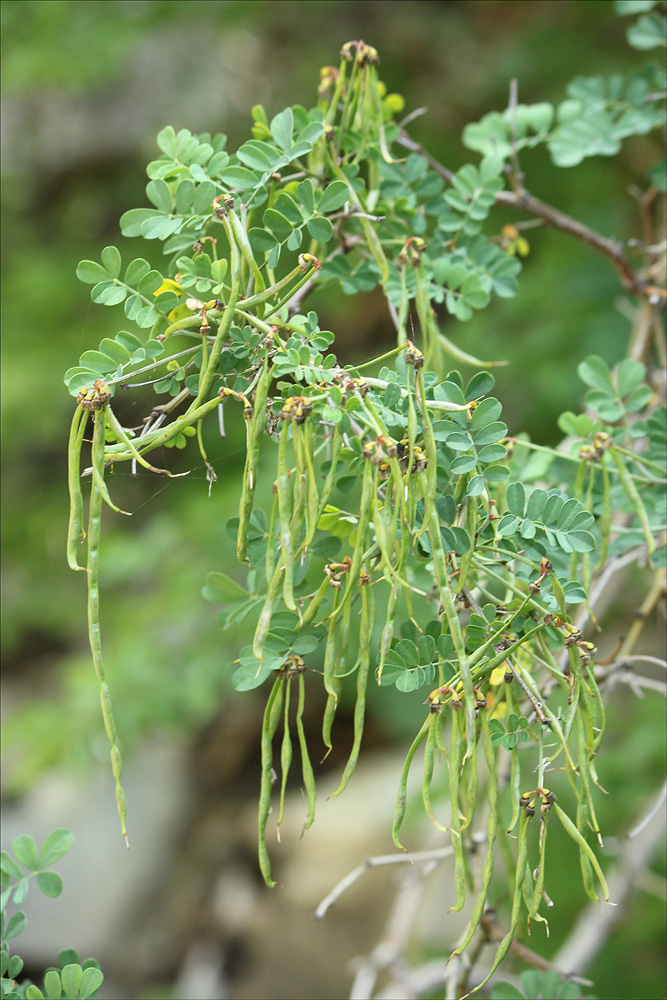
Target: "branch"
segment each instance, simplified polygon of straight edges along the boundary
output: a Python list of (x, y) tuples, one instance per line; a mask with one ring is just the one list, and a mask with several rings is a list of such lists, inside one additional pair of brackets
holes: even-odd
[(645, 294), (646, 290), (645, 284), (632, 268), (621, 242), (605, 237), (568, 215), (525, 192), (518, 194), (511, 191), (499, 191), (496, 195), (496, 203), (521, 211), (525, 211), (542, 219), (547, 225), (564, 232), (594, 248), (610, 260), (618, 272), (625, 287), (634, 294), (639, 295)]
[[(541, 219), (545, 224), (562, 231), (592, 247), (610, 259), (619, 274), (624, 285), (631, 293), (644, 296), (649, 290), (645, 283), (634, 271), (627, 257), (622, 242), (605, 237), (557, 209), (543, 202), (526, 192), (500, 191), (495, 196), (496, 203), (521, 211), (525, 211)], [(400, 131), (396, 142), (425, 158), (434, 171), (451, 183), (454, 174), (431, 156), (421, 145), (410, 138), (405, 132)]]
[(342, 894), (371, 868), (389, 865), (402, 864), (410, 864), (420, 861), (437, 861), (445, 859), (453, 854), (452, 846), (428, 851), (416, 852), (412, 854), (396, 854), (368, 857), (340, 881), (318, 906), (315, 912), (315, 917), (320, 920), (332, 905), (339, 899)]

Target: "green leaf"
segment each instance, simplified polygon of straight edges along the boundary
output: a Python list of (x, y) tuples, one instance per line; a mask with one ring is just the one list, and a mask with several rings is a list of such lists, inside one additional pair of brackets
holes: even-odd
[(37, 866), (41, 869), (48, 867), (53, 864), (69, 850), (73, 841), (73, 834), (68, 830), (64, 828), (60, 828), (49, 834), (45, 840), (39, 853), (37, 860)]
[(665, 46), (667, 42), (667, 19), (659, 13), (654, 12), (640, 17), (636, 23), (629, 28), (627, 34), (628, 42), (636, 49), (645, 50)]
[(494, 483), (503, 481), (510, 477), (510, 472), (508, 468), (500, 464), (494, 464), (486, 467), (483, 471), (483, 476), (486, 482)]
[(60, 975), (58, 971), (52, 969), (47, 971), (44, 978), (44, 988), (46, 996), (49, 1000), (60, 1000), (62, 993), (62, 989)]
[(525, 512), (526, 519), (537, 520), (541, 517), (547, 502), (547, 492), (541, 489), (536, 489), (530, 494)]
[(40, 989), (34, 984), (30, 984), (26, 989), (25, 996), (27, 1000), (44, 1000), (44, 995)]
[(593, 388), (615, 396), (615, 392), (609, 368), (605, 361), (598, 356), (589, 356), (577, 366), (577, 371), (582, 381)]
[(568, 582), (563, 587), (563, 592), (566, 603), (573, 604), (580, 603), (586, 600), (586, 593), (582, 586), (576, 582)]
[(124, 301), (127, 295), (127, 291), (123, 286), (115, 284), (113, 281), (104, 281), (97, 284), (93, 289), (91, 293), (91, 297), (94, 301), (108, 306), (112, 306)]
[(67, 998), (74, 998), (78, 997), (83, 975), (83, 968), (78, 964), (68, 964), (62, 969), (61, 974), (62, 988)]
[(112, 278), (118, 278), (120, 275), (122, 262), (120, 253), (115, 246), (108, 246), (102, 251), (101, 258), (102, 264)]
[(558, 427), (564, 434), (582, 438), (586, 437), (592, 428), (593, 422), (587, 414), (576, 415), (571, 411), (565, 411), (558, 417)]
[(117, 364), (121, 364), (127, 362), (130, 358), (129, 352), (120, 344), (114, 339), (106, 338), (101, 341), (99, 346), (100, 352), (106, 355)]
[(172, 198), (170, 189), (167, 183), (162, 179), (156, 179), (149, 182), (146, 187), (146, 193), (148, 198), (156, 207), (161, 212), (167, 215), (171, 213), (172, 207)]
[(255, 227), (250, 230), (248, 235), (252, 249), (258, 253), (271, 251), (276, 246), (278, 241), (274, 235), (265, 229)]
[(545, 971), (529, 970), (526, 972), (522, 973), (520, 977), (522, 985), (527, 997), (538, 996), (546, 1000), (555, 1000), (559, 996), (559, 992), (563, 979), (562, 975), (556, 971)]
[(288, 193), (283, 191), (279, 194), (274, 203), (273, 207), (289, 220), (292, 226), (302, 226), (304, 217), (295, 200)]
[(9, 961), (7, 968), (7, 974), (9, 979), (16, 979), (22, 970), (24, 963), (22, 958), (17, 955), (13, 955)]
[(277, 145), (285, 152), (289, 150), (292, 144), (293, 128), (293, 114), (292, 109), (288, 107), (274, 117), (270, 124), (270, 131), (273, 138)]
[(430, 663), (434, 658), (436, 654), (436, 646), (435, 639), (430, 635), (421, 635), (417, 641), (417, 649), (419, 658), (418, 662), (422, 664)]
[(168, 237), (177, 232), (182, 228), (184, 220), (181, 218), (171, 218), (163, 214), (157, 213), (151, 218), (148, 218), (142, 223), (140, 232), (144, 238), (149, 239), (166, 240)]
[(206, 584), (202, 591), (202, 595), (205, 600), (211, 603), (218, 604), (226, 604), (238, 600), (245, 599), (249, 596), (247, 591), (231, 578), (225, 574), (220, 572), (210, 572), (206, 578)]
[(76, 275), (79, 280), (88, 284), (96, 284), (101, 281), (105, 281), (109, 279), (109, 275), (103, 267), (96, 262), (87, 260), (82, 260), (77, 267)]
[(12, 915), (7, 924), (4, 935), (5, 940), (10, 940), (16, 937), (22, 933), (27, 923), (27, 919), (24, 912), (19, 910)]
[(121, 331), (116, 334), (115, 339), (131, 354), (143, 347), (142, 343), (136, 335), (130, 332), (125, 331)]
[(466, 492), (466, 496), (473, 497), (481, 495), (485, 487), (483, 475), (476, 475), (470, 479)]
[(195, 190), (194, 182), (190, 179), (186, 178), (179, 183), (176, 189), (174, 197), (176, 214), (185, 215), (192, 207)]
[(94, 965), (84, 968), (79, 991), (80, 1000), (88, 1000), (100, 987), (104, 979), (103, 974), (99, 968)]
[(29, 835), (25, 834), (15, 838), (12, 844), (12, 848), (16, 859), (30, 871), (34, 871), (38, 869), (37, 856), (37, 851), (34, 839)]
[(525, 489), (522, 483), (513, 483), (508, 486), (506, 496), (506, 503), (509, 511), (513, 514), (520, 518), (524, 516), (525, 506)]
[(81, 355), (80, 362), (80, 366), (87, 368), (99, 375), (104, 375), (114, 371), (117, 366), (108, 356), (97, 351), (86, 351)]
[(252, 172), (246, 168), (241, 166), (229, 166), (222, 172), (221, 177), (222, 182), (225, 186), (239, 190), (246, 190), (258, 186), (259, 182), (258, 177)]
[(402, 660), (406, 667), (411, 668), (417, 666), (420, 660), (417, 648), (414, 642), (406, 638), (402, 638), (397, 644), (394, 651)]
[[(234, 672), (231, 679), (233, 687), (238, 691), (245, 691), (252, 690), (260, 686), (271, 674), (273, 670), (279, 667), (282, 663), (276, 663), (275, 658), (266, 656), (262, 662), (255, 659), (244, 663)], [(251, 647), (248, 647), (252, 653)]]
[(61, 969), (70, 964), (79, 964), (79, 959), (78, 954), (74, 949), (68, 948), (60, 951), (58, 955), (58, 963)]
[(650, 401), (653, 394), (651, 389), (648, 385), (642, 384), (629, 394), (625, 401), (624, 407), (627, 413), (635, 412), (644, 408)]
[[(594, 536), (589, 532), (584, 530), (568, 531), (567, 538), (573, 551), (578, 552), (588, 552), (595, 550), (595, 541)], [(565, 546), (561, 544), (561, 547), (565, 548)], [(556, 533), (560, 536), (560, 532)], [(559, 538), (559, 542), (562, 540)]]
[(219, 189), (210, 181), (206, 180), (198, 185), (195, 192), (192, 209), (196, 214), (201, 215), (210, 216), (212, 212), (212, 201)]
[(317, 216), (307, 221), (307, 229), (312, 238), (321, 243), (328, 243), (333, 235), (333, 227), (330, 221), (326, 218)]
[(397, 678), (395, 684), (396, 688), (404, 693), (408, 693), (417, 689), (423, 685), (426, 681), (426, 675), (424, 669), (420, 667), (407, 670)]
[(76, 369), (71, 369), (67, 372), (64, 380), (70, 395), (76, 397), (79, 392), (85, 388), (90, 387), (95, 378), (99, 376), (99, 373), (86, 370)]
[(27, 878), (21, 880), (14, 891), (13, 898), (13, 903), (16, 905), (20, 905), (25, 899), (28, 893), (29, 885), (29, 881)]
[(483, 447), (478, 454), (479, 460), (484, 463), (503, 461), (507, 454), (507, 450), (503, 445), (495, 444), (491, 444)]
[(451, 471), (456, 475), (461, 475), (471, 471), (476, 468), (477, 461), (475, 455), (469, 456), (462, 456), (454, 459), (450, 464)]
[(159, 132), (156, 139), (158, 147), (171, 158), (175, 158), (177, 151), (176, 133), (172, 126), (168, 125)]
[(646, 366), (640, 362), (630, 358), (626, 358), (620, 363), (617, 369), (616, 376), (618, 388), (618, 394), (622, 397), (629, 395), (644, 379), (646, 375)]
[(63, 884), (61, 876), (57, 873), (52, 871), (42, 871), (37, 874), (36, 879), (37, 885), (44, 895), (48, 897), (54, 898), (62, 894)]
[(615, 0), (614, 6), (617, 14), (623, 16), (634, 15), (652, 10), (660, 0)]
[(142, 235), (142, 227), (145, 222), (157, 218), (163, 217), (153, 209), (141, 208), (129, 210), (122, 215), (120, 219), (120, 228), (124, 236), (131, 237), (137, 237)]
[(313, 121), (306, 125), (299, 133), (297, 143), (308, 142), (311, 146), (318, 139), (319, 139), (324, 132), (324, 123), (319, 121)]
[(299, 249), (301, 245), (303, 237), (303, 232), (299, 229), (295, 229), (288, 238), (287, 245), (288, 250), (293, 251), (293, 252)]
[(24, 873), (8, 852), (2, 851), (0, 855), (0, 869), (4, 875), (20, 879), (24, 877)]
[(345, 205), (349, 198), (350, 194), (348, 185), (344, 182), (340, 180), (334, 180), (325, 189), (318, 202), (317, 209), (320, 214), (326, 214), (340, 209)]
[(474, 410), (469, 426), (472, 431), (474, 432), (483, 428), (494, 422), (496, 422), (502, 411), (502, 404), (496, 399), (492, 397), (487, 397), (480, 402)]
[(494, 376), (487, 372), (479, 372), (471, 379), (467, 385), (465, 393), (465, 400), (468, 402), (487, 395), (491, 392), (495, 384), (495, 380)]
[(514, 986), (505, 982), (497, 982), (494, 986), (491, 996), (491, 1000), (525, 1000), (524, 994)]
[(297, 198), (308, 214), (312, 214), (314, 211), (314, 201), (315, 203), (313, 184), (310, 179), (306, 179), (299, 184), (296, 192)]
[(246, 166), (264, 173), (270, 170), (273, 170), (279, 156), (273, 146), (266, 142), (255, 140), (250, 140), (242, 145), (238, 150), (236, 155), (241, 162)]
[(263, 219), (265, 225), (274, 235), (281, 242), (287, 238), (292, 232), (294, 227), (282, 213), (272, 208), (270, 208), (265, 211)]

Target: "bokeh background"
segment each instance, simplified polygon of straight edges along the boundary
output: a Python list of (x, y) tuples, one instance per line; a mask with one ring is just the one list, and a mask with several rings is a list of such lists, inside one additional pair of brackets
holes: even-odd
[[(131, 523), (109, 512), (104, 529), (102, 627), (127, 780), (131, 850), (127, 855), (117, 832), (106, 743), (86, 638), (84, 581), (64, 563), (67, 506), (65, 451), (72, 404), (61, 378), (81, 353), (124, 326), (123, 313), (92, 304), (74, 269), (109, 243), (159, 264), (158, 247), (121, 239), (117, 220), (125, 209), (145, 204), (145, 163), (155, 156), (154, 135), (165, 125), (227, 134), (233, 150), (249, 135), (251, 106), (262, 102), (270, 117), (288, 104), (313, 104), (321, 65), (336, 64), (341, 43), (360, 37), (378, 48), (386, 88), (405, 96), (406, 110), (429, 108), (411, 127), (412, 134), (454, 171), (471, 158), (459, 141), (463, 125), (506, 105), (511, 77), (518, 78), (520, 101), (560, 101), (572, 76), (626, 71), (646, 59), (626, 45), (624, 23), (606, 0), (436, 0), (267, 2), (263, 0), (4, 0), (2, 7), (2, 256), (3, 792), (3, 846), (22, 831), (41, 839), (56, 825), (73, 829), (76, 843), (60, 866), (67, 888), (58, 901), (27, 900), (29, 926), (19, 949), (34, 977), (67, 945), (98, 958), (107, 976), (102, 997), (331, 997), (348, 995), (352, 959), (376, 944), (396, 881), (375, 871), (320, 924), (312, 920), (313, 908), (339, 878), (366, 854), (387, 851), (397, 772), (421, 708), (383, 689), (381, 702), (372, 696), (366, 755), (358, 776), (342, 800), (322, 806), (315, 826), (299, 844), (302, 805), (297, 787), (276, 862), (283, 888), (269, 895), (256, 880), (254, 824), (262, 691), (240, 696), (231, 690), (229, 665), (238, 652), (199, 595), (207, 571), (234, 571), (225, 522), (235, 511), (243, 429), (231, 422), (225, 442), (212, 435), (207, 448), (220, 476), (210, 496), (201, 469), (178, 481), (113, 475), (119, 506), (135, 511)], [(480, 317), (446, 331), (467, 351), (512, 362), (496, 378), (508, 425), (548, 444), (558, 440), (556, 416), (580, 405), (576, 364), (592, 352), (612, 363), (624, 357), (630, 327), (626, 302), (610, 263), (561, 234), (535, 228), (517, 300), (499, 300)], [(541, 149), (523, 162), (531, 192), (608, 235), (626, 238), (638, 232), (638, 209), (628, 190), (659, 156), (654, 136), (629, 141), (618, 158), (588, 160), (574, 170), (557, 170)], [(612, 701), (603, 775), (616, 792), (600, 806), (606, 826), (620, 836), (658, 789), (664, 765), (664, 704), (656, 694), (641, 701), (623, 690)], [(590, 972), (598, 998), (664, 996), (664, 861), (657, 859)], [(338, 356), (351, 362), (390, 342), (393, 334), (380, 301), (324, 296), (312, 301), (324, 327), (336, 330)], [(571, 854), (554, 862), (564, 901), (542, 953), (555, 954), (584, 899)], [(351, 715), (343, 710), (336, 753), (321, 770), (322, 801), (335, 785), (349, 742)], [(414, 962), (443, 953), (426, 906), (410, 955)], [(121, 405), (124, 423), (138, 423), (154, 400), (150, 388)], [(619, 623), (633, 611), (627, 593), (608, 612)], [(191, 468), (189, 455), (172, 455), (172, 467)], [(612, 835), (605, 850), (612, 856), (620, 842)], [(612, 648), (621, 624), (608, 637)]]

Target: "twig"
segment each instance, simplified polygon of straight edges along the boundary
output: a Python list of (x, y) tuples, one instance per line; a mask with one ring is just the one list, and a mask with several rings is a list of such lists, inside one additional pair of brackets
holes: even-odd
[(628, 839), (633, 839), (637, 836), (642, 833), (645, 828), (649, 825), (657, 813), (662, 807), (667, 795), (667, 782), (665, 782), (654, 804), (645, 816), (627, 835)]
[(551, 227), (567, 233), (574, 238), (591, 246), (610, 260), (618, 272), (625, 287), (634, 294), (645, 294), (645, 284), (632, 267), (621, 242), (603, 236), (577, 220), (531, 195), (527, 192), (499, 191), (496, 195), (496, 203), (537, 216)]
[[(634, 294), (647, 294), (646, 284), (633, 269), (621, 242), (603, 236), (577, 220), (522, 190), (521, 192), (509, 191), (498, 191), (495, 197), (496, 203), (520, 211), (525, 211), (540, 218), (545, 224), (564, 232), (592, 247), (612, 261), (626, 288)], [(435, 172), (451, 183), (455, 174), (427, 153), (420, 144), (411, 139), (405, 132), (400, 131), (396, 141), (400, 144), (424, 157)]]
[(399, 864), (411, 864), (422, 861), (437, 861), (445, 859), (453, 854), (453, 850), (451, 846), (428, 851), (416, 852), (412, 854), (396, 854), (368, 857), (351, 872), (342, 879), (318, 906), (315, 912), (315, 917), (320, 920), (332, 905), (339, 899), (342, 894), (371, 868)]
[(642, 689), (654, 690), (662, 694), (667, 697), (667, 682), (639, 675), (630, 669), (624, 668), (621, 662), (617, 668), (609, 671), (603, 677), (598, 680), (598, 684), (610, 690), (616, 683), (624, 683), (631, 687), (635, 695), (640, 698), (643, 698)]
[(655, 664), (667, 670), (667, 660), (653, 656), (636, 654), (634, 655), (627, 655), (623, 657), (623, 662), (645, 662)]
[(451, 183), (454, 177), (454, 173), (440, 163), (433, 157), (417, 142), (413, 140), (404, 131), (400, 131), (396, 140), (399, 144), (425, 158), (434, 171)]

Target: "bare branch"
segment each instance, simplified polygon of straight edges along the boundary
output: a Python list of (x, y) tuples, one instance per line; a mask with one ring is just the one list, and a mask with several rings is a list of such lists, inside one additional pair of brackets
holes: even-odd
[(577, 220), (531, 195), (527, 192), (499, 191), (496, 195), (496, 203), (521, 211), (525, 211), (542, 219), (544, 223), (556, 229), (567, 233), (574, 238), (590, 246), (611, 260), (626, 288), (634, 294), (645, 294), (646, 285), (632, 267), (621, 242), (603, 236)]
[(429, 851), (415, 852), (411, 854), (396, 854), (368, 857), (340, 881), (318, 906), (315, 912), (315, 917), (320, 920), (327, 911), (340, 897), (350, 887), (371, 868), (390, 865), (411, 864), (422, 861), (440, 861), (452, 855), (454, 849), (450, 846)]
[(633, 839), (641, 833), (651, 822), (664, 803), (667, 796), (667, 782), (665, 782), (653, 806), (639, 824), (632, 829), (628, 834), (628, 839)]

